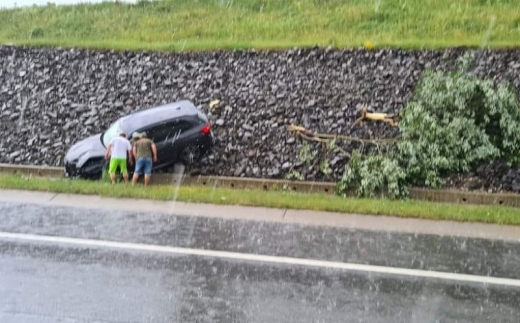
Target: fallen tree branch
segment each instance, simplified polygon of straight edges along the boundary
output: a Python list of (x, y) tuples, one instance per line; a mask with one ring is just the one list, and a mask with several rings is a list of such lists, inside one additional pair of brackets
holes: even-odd
[(362, 122), (366, 120), (377, 122), (384, 122), (389, 124), (393, 127), (397, 127), (399, 118), (397, 115), (385, 113), (375, 112), (367, 112), (367, 108), (364, 105), (361, 109), (361, 116), (353, 123), (352, 127), (354, 127), (358, 125)]
[(331, 134), (315, 133), (309, 130), (304, 127), (295, 125), (291, 125), (288, 127), (288, 131), (293, 133), (297, 136), (301, 137), (307, 140), (312, 141), (323, 143), (328, 143), (332, 140), (338, 140), (353, 141), (362, 143), (383, 144), (390, 144), (394, 143), (398, 141), (398, 139), (365, 139), (349, 136), (337, 134)]

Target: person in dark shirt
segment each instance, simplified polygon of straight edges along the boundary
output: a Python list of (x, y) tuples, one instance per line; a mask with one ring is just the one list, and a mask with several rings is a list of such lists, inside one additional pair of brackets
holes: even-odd
[(135, 186), (140, 175), (144, 173), (144, 185), (148, 187), (152, 171), (153, 162), (157, 162), (157, 151), (156, 146), (152, 140), (146, 137), (145, 133), (137, 133), (133, 135), (136, 140), (133, 146), (133, 155), (136, 162), (135, 170), (132, 181), (132, 185)]

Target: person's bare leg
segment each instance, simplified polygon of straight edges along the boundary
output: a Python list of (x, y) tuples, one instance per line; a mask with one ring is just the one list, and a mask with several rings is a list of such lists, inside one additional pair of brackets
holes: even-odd
[(110, 176), (112, 184), (115, 184), (116, 176), (116, 174), (114, 173), (112, 174), (110, 174)]
[(144, 179), (145, 185), (146, 186), (148, 186), (150, 181), (150, 175), (145, 175)]
[(129, 177), (128, 173), (124, 173), (123, 176), (124, 181), (125, 185), (128, 183)]
[(139, 175), (135, 173), (134, 173), (132, 181), (132, 186), (136, 186), (135, 185), (137, 182)]

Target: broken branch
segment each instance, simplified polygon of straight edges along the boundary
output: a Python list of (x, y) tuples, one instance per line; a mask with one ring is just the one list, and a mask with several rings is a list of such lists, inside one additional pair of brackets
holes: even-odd
[(384, 122), (389, 124), (393, 127), (397, 127), (398, 125), (398, 116), (391, 114), (376, 112), (367, 112), (367, 108), (364, 105), (361, 109), (361, 116), (353, 123), (352, 127), (354, 127), (358, 125), (362, 122), (367, 120), (377, 122)]
[(301, 126), (293, 125), (288, 126), (288, 131), (294, 133), (295, 135), (307, 140), (312, 141), (323, 143), (327, 143), (333, 140), (341, 139), (347, 141), (353, 141), (362, 143), (383, 144), (391, 144), (397, 141), (396, 139), (365, 139), (343, 135), (335, 134), (331, 134), (315, 133)]

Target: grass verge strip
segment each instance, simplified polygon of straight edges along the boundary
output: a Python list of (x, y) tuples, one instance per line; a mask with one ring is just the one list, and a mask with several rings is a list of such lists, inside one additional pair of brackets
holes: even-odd
[(355, 47), (368, 43), (380, 47), (384, 46), (406, 48), (431, 48), (461, 46), (473, 46), (508, 47), (520, 45), (520, 1), (506, 0), (485, 1), (479, 0), (454, 1), (450, 0), (396, 0), (374, 1), (359, 0), (343, 1), (322, 1), (310, 0), (288, 1), (238, 0), (234, 1), (194, 0), (166, 0), (154, 1), (142, 0), (134, 4), (111, 2), (92, 4), (34, 6), (12, 9), (0, 10), (0, 41), (20, 44), (88, 47), (93, 48), (166, 50), (189, 50), (244, 48), (285, 48), (314, 45), (340, 47)]
[(316, 194), (307, 194), (279, 191), (239, 190), (193, 186), (182, 186), (177, 190), (173, 185), (153, 185), (146, 188), (140, 185), (135, 187), (118, 184), (114, 186), (109, 183), (77, 180), (36, 178), (14, 175), (0, 175), (0, 189), (13, 189), (73, 194), (99, 195), (106, 197), (147, 199), (169, 201), (175, 198), (179, 201), (199, 203), (204, 203), (281, 208), (300, 210), (310, 210), (362, 214), (381, 215), (438, 220), (449, 220), (465, 222), (477, 222), (516, 225), (520, 225), (520, 209), (511, 207), (466, 205), (437, 203), (410, 200), (404, 201), (394, 201), (382, 199), (371, 199), (343, 198), (336, 196)]

